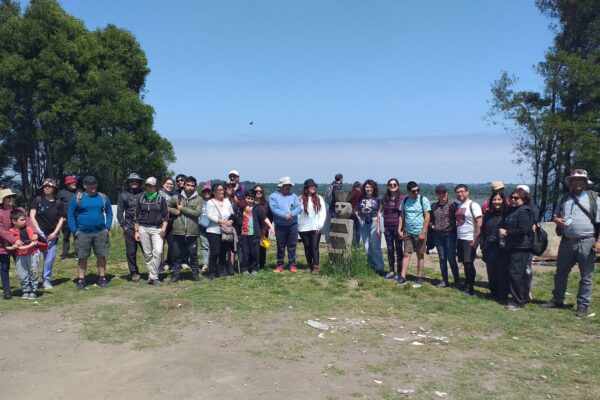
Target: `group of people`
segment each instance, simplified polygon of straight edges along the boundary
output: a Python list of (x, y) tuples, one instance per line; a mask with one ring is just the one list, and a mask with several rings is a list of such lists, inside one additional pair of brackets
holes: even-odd
[[(370, 264), (384, 279), (394, 279), (398, 285), (405, 285), (412, 254), (416, 252), (417, 272), (413, 288), (424, 285), (424, 268), (428, 242), (437, 249), (442, 280), (436, 287), (459, 287), (467, 296), (475, 293), (475, 251), (479, 246), (486, 266), (491, 296), (511, 310), (519, 310), (531, 300), (531, 270), (533, 239), (539, 216), (526, 185), (520, 185), (506, 197), (504, 183), (492, 182), (490, 198), (481, 205), (470, 199), (469, 188), (462, 183), (454, 187), (455, 201), (451, 200), (446, 186), (441, 184), (435, 188), (436, 202), (430, 202), (413, 180), (407, 183), (405, 196), (401, 193), (399, 180), (393, 178), (388, 181), (386, 193), (380, 197), (378, 184), (370, 179), (355, 183), (349, 193), (344, 193), (342, 173), (336, 175), (324, 198), (317, 193), (317, 185), (313, 179), (305, 180), (300, 196), (291, 191), (294, 183), (288, 175), (279, 179), (278, 190), (267, 197), (259, 184), (250, 189), (240, 183), (239, 171), (230, 170), (227, 182), (203, 183), (199, 191), (196, 178), (182, 174), (163, 180), (161, 186), (153, 176), (145, 179), (134, 173), (128, 176), (126, 187), (117, 200), (117, 220), (124, 233), (130, 281), (136, 282), (142, 279), (136, 258), (138, 247), (142, 251), (150, 285), (161, 285), (160, 272), (171, 269), (170, 285), (181, 281), (184, 266), (191, 268), (193, 281), (200, 281), (202, 272), (210, 279), (240, 273), (254, 277), (265, 264), (270, 233), (276, 238), (276, 260), (273, 273), (284, 272), (286, 251), (289, 272), (297, 272), (296, 246), (299, 238), (303, 244), (308, 272), (318, 275), (320, 270), (319, 245), (328, 214), (335, 218), (335, 203), (350, 202), (355, 223), (355, 244), (363, 243)], [(34, 198), (29, 214), (15, 206), (15, 194), (9, 189), (0, 190), (0, 270), (5, 300), (12, 297), (8, 274), (11, 255), (15, 260), (23, 298), (35, 298), (38, 286), (38, 265), (43, 254), (42, 287), (52, 291), (52, 270), (57, 251), (58, 237), (63, 233), (63, 259), (69, 256), (69, 236), (74, 235), (75, 256), (78, 260), (77, 289), (84, 289), (87, 260), (93, 250), (97, 258), (98, 286), (107, 287), (106, 266), (113, 215), (110, 198), (97, 190), (97, 181), (92, 175), (82, 179), (83, 191), (76, 191), (76, 177), (66, 176), (63, 189), (56, 194), (57, 184), (53, 179), (43, 180), (41, 195)], [(553, 298), (544, 307), (563, 308), (568, 274), (577, 262), (581, 273), (576, 314), (585, 317), (590, 301), (595, 258), (600, 249), (597, 226), (600, 219), (600, 201), (596, 192), (588, 190), (587, 171), (577, 169), (564, 181), (569, 190), (558, 203), (552, 218), (562, 238), (559, 248)], [(381, 242), (382, 232), (386, 241), (389, 271), (385, 273)], [(460, 280), (458, 262), (464, 265), (464, 285)], [(448, 266), (454, 280), (450, 284)], [(202, 267), (197, 255), (199, 244)], [(166, 241), (168, 252), (163, 256)]]

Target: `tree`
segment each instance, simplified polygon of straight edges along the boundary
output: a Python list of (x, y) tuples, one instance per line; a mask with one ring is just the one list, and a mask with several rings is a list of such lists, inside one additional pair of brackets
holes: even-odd
[(134, 171), (147, 175), (163, 176), (167, 171), (168, 164), (175, 160), (172, 145), (153, 129), (153, 108), (143, 101), (145, 83), (149, 70), (145, 55), (132, 33), (111, 25), (91, 33), (80, 21), (64, 12), (55, 0), (33, 0), (22, 15), (17, 2), (2, 0), (0, 5), (0, 154), (6, 155), (0, 168), (11, 168), (20, 174), (25, 196), (30, 198), (45, 176), (60, 177), (67, 173), (79, 175), (94, 174), (104, 190), (118, 187), (128, 173)]

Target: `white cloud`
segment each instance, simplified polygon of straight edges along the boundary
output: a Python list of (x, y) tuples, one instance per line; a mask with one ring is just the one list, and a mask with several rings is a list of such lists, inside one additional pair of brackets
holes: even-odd
[(331, 181), (337, 172), (343, 173), (347, 182), (372, 178), (382, 183), (391, 177), (396, 177), (401, 181), (413, 180), (425, 183), (448, 182), (486, 182), (499, 179), (506, 182), (519, 183), (527, 180), (524, 167), (513, 164), (512, 144), (509, 135), (483, 135), (429, 136), (390, 139), (372, 138), (339, 140), (335, 141), (329, 139), (319, 140), (275, 141), (257, 140), (253, 142), (241, 141), (225, 143), (211, 143), (195, 140), (173, 140), (177, 161), (172, 167), (175, 171), (193, 175), (200, 181), (217, 178), (226, 179), (228, 170), (233, 169), (240, 171), (242, 180), (266, 182), (276, 182), (281, 176), (289, 175), (298, 183), (309, 177), (323, 183)]

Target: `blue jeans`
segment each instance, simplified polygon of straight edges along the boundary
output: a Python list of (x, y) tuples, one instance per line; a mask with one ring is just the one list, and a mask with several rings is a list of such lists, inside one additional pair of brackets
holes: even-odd
[(363, 220), (360, 223), (360, 237), (363, 242), (369, 265), (374, 266), (377, 272), (384, 272), (384, 265), (381, 247), (381, 235), (377, 235), (377, 223), (373, 222), (370, 224), (365, 224)]
[(433, 237), (438, 254), (441, 275), (444, 282), (448, 284), (448, 263), (449, 261), (455, 285), (460, 282), (458, 264), (456, 258), (456, 241), (457, 237), (455, 232), (444, 235), (434, 232)]
[(48, 251), (44, 253), (44, 261), (42, 277), (43, 275), (43, 281), (50, 281), (52, 277), (53, 265), (56, 257), (57, 251), (57, 244), (58, 238), (52, 241), (48, 240)]
[(285, 252), (287, 248), (288, 261), (290, 266), (296, 266), (296, 249), (298, 238), (298, 224), (294, 223), (290, 225), (275, 225), (276, 247), (276, 266), (284, 266), (284, 260)]

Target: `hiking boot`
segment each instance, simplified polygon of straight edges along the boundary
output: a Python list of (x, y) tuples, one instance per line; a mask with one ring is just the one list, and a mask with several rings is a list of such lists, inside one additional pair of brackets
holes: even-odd
[(385, 275), (384, 279), (389, 280), (394, 279), (396, 275), (394, 271), (389, 271), (387, 275)]
[(416, 281), (412, 286), (414, 288), (419, 288), (423, 286), (424, 282), (424, 278), (422, 277), (418, 277)]
[(275, 267), (273, 271), (275, 273), (282, 273), (283, 271), (283, 267), (279, 265)]
[(98, 286), (104, 288), (108, 286), (108, 281), (106, 277), (104, 276), (100, 276), (98, 280)]
[(440, 282), (437, 286), (436, 284), (436, 288), (445, 288), (450, 287), (450, 283), (449, 282), (445, 282), (444, 281)]
[(522, 307), (512, 302), (510, 302), (505, 306), (506, 310), (514, 311), (516, 310), (520, 310)]
[(43, 288), (48, 291), (55, 289), (49, 280), (45, 280), (44, 282), (43, 280)]
[(588, 311), (587, 313), (588, 307), (584, 305), (578, 305), (577, 308), (576, 313), (576, 317), (579, 318), (584, 318), (588, 316)]
[(84, 279), (78, 279), (76, 283), (76, 289), (81, 290), (83, 290), (85, 287), (86, 286), (85, 281)]
[(297, 272), (297, 266), (295, 265), (291, 265), (290, 268), (290, 272), (294, 273)]
[(130, 280), (133, 282), (138, 282), (141, 278), (140, 274), (136, 272), (130, 275)]
[(200, 275), (198, 271), (192, 273), (192, 280), (196, 282), (199, 282), (201, 280)]
[(564, 307), (564, 303), (562, 302), (557, 302), (553, 300), (550, 301), (542, 304), (541, 303), (541, 307), (544, 308), (562, 308)]
[(177, 275), (173, 275), (170, 280), (169, 283), (170, 284), (176, 284), (180, 281), (180, 277)]
[(397, 276), (396, 280), (396, 284), (399, 285), (404, 285), (408, 282), (407, 281), (404, 277), (400, 276)]
[(9, 291), (4, 291), (3, 296), (3, 297), (5, 300), (9, 300), (12, 299), (12, 293)]

